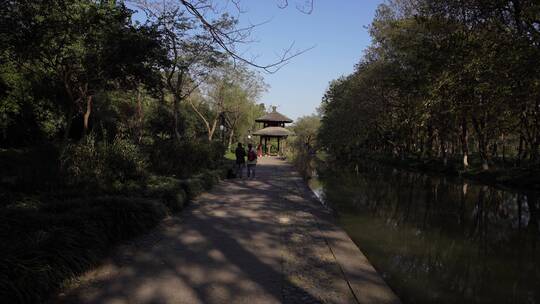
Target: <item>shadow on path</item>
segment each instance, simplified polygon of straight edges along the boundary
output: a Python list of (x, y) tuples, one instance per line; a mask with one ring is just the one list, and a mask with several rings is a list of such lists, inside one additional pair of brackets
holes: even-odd
[(204, 194), (178, 217), (171, 217), (165, 220), (159, 228), (134, 242), (121, 246), (113, 256), (96, 269), (81, 277), (79, 284), (58, 297), (58, 301), (64, 303), (357, 303), (332, 251), (328, 246), (328, 237), (332, 235), (332, 225), (321, 218), (326, 216), (302, 188), (298, 186), (299, 178), (285, 162), (269, 159), (258, 165), (258, 177), (253, 180), (236, 180), (223, 182), (212, 191)]

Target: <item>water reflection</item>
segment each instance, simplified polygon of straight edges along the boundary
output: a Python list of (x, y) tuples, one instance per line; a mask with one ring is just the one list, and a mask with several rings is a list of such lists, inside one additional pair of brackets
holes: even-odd
[(342, 225), (405, 303), (540, 303), (540, 253), (537, 247), (540, 237), (539, 214), (539, 197), (537, 193), (518, 193), (466, 182), (377, 166), (362, 166), (356, 173), (329, 169), (322, 170), (320, 178), (311, 182), (315, 189), (319, 181), (323, 199), (336, 210)]

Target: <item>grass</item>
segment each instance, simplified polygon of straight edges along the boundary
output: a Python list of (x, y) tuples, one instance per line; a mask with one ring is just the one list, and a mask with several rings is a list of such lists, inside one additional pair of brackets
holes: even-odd
[(229, 151), (226, 151), (225, 155), (225, 159), (235, 161), (236, 159), (235, 153), (233, 151), (227, 150)]

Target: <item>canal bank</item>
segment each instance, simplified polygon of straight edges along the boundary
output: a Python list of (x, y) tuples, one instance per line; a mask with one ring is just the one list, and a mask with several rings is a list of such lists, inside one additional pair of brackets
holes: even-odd
[(538, 303), (540, 299), (540, 253), (537, 247), (540, 241), (538, 193), (533, 191), (520, 192), (506, 190), (456, 178), (423, 174), (378, 164), (360, 166), (357, 171), (344, 168), (319, 168), (319, 175), (314, 174), (310, 184), (325, 203), (335, 209), (339, 223), (365, 254), (404, 303)]
[(268, 157), (258, 162), (256, 179), (235, 179), (222, 182), (210, 192), (202, 195), (179, 217), (171, 217), (151, 233), (117, 249), (113, 255), (94, 270), (79, 278), (79, 283), (71, 287), (58, 297), (58, 302), (69, 303), (297, 303), (400, 303), (399, 300), (343, 230), (334, 224), (332, 215), (323, 208), (312, 194), (298, 173), (286, 162)]

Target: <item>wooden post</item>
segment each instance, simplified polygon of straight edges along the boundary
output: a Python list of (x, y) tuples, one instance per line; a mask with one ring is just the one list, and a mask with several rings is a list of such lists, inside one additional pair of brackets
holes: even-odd
[(280, 148), (280, 137), (277, 138), (277, 143), (278, 155), (279, 155), (281, 151)]

